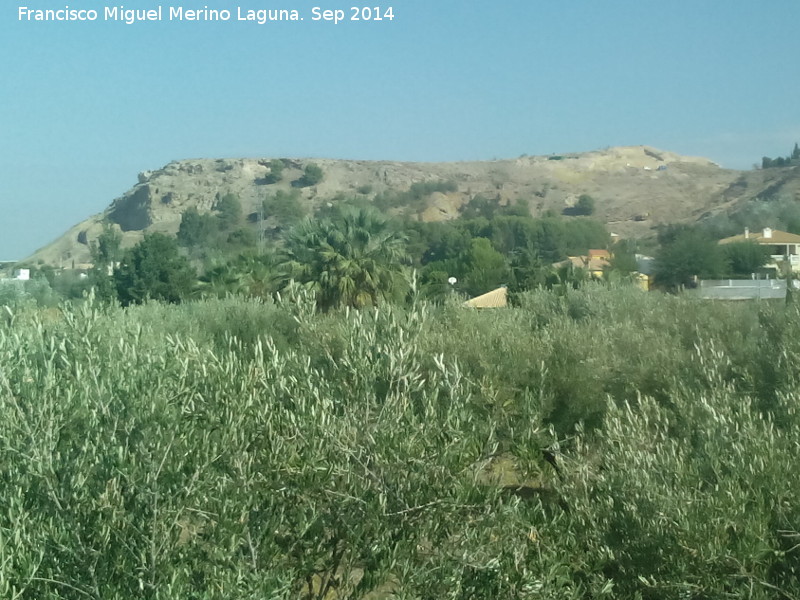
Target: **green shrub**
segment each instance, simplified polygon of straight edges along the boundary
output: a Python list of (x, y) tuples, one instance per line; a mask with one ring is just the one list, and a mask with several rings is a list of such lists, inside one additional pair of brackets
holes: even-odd
[(324, 177), (324, 173), (321, 167), (313, 163), (309, 163), (304, 169), (303, 175), (292, 184), (296, 187), (308, 187), (319, 184)]

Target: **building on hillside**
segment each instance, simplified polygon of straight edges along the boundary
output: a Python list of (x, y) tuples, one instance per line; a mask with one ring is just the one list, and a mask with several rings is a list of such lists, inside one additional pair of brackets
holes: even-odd
[(589, 272), (592, 277), (597, 279), (602, 278), (603, 272), (611, 266), (610, 261), (612, 257), (608, 250), (594, 249), (590, 249), (586, 256), (570, 256), (564, 261), (555, 264), (554, 267), (560, 267), (571, 263), (574, 267), (583, 269)]
[[(583, 269), (588, 272), (593, 279), (602, 279), (605, 272), (611, 268), (611, 262), (613, 255), (609, 250), (599, 249), (590, 249), (585, 256), (571, 256), (564, 260), (552, 265), (557, 268), (571, 264), (573, 267)], [(649, 291), (652, 287), (654, 258), (636, 253), (637, 271), (631, 273), (633, 280), (638, 287), (645, 291)]]
[(507, 288), (503, 286), (489, 292), (466, 301), (463, 305), (464, 307), (479, 308), (490, 308), (507, 307)]
[(591, 259), (604, 259), (608, 261), (612, 258), (610, 251), (605, 249), (589, 249), (588, 252), (588, 257), (591, 261)]
[(780, 268), (782, 262), (788, 261), (792, 271), (796, 272), (800, 271), (800, 235), (790, 233), (765, 227), (760, 233), (752, 232), (746, 227), (744, 233), (719, 240), (719, 244), (726, 244), (750, 241), (769, 248), (773, 268)]

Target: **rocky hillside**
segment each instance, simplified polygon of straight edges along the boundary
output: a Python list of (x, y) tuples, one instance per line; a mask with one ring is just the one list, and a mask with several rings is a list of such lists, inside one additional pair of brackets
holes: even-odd
[(574, 205), (582, 194), (588, 194), (595, 200), (595, 217), (608, 224), (609, 230), (625, 237), (644, 237), (653, 234), (653, 227), (663, 223), (692, 221), (788, 189), (800, 199), (800, 178), (793, 168), (743, 172), (723, 169), (707, 159), (683, 156), (643, 146), (613, 148), (585, 153), (478, 162), (436, 163), (409, 163), (384, 161), (308, 160), (283, 159), (284, 168), (280, 182), (269, 184), (270, 159), (203, 159), (175, 161), (156, 171), (139, 173), (137, 184), (102, 212), (71, 228), (60, 238), (33, 254), (25, 262), (42, 262), (56, 266), (78, 267), (90, 262), (89, 244), (101, 233), (104, 224), (111, 223), (123, 232), (123, 247), (135, 244), (147, 232), (177, 233), (183, 211), (190, 207), (209, 212), (217, 198), (230, 193), (237, 194), (251, 222), (257, 222), (262, 199), (278, 190), (290, 190), (310, 162), (321, 166), (325, 177), (316, 185), (299, 188), (302, 202), (312, 209), (345, 197), (360, 196), (369, 200), (387, 192), (405, 192), (415, 183), (446, 183), (452, 191), (432, 193), (411, 210), (412, 217), (429, 221), (458, 218), (461, 207), (477, 194), (502, 204), (523, 200), (534, 217), (548, 211), (562, 212)]

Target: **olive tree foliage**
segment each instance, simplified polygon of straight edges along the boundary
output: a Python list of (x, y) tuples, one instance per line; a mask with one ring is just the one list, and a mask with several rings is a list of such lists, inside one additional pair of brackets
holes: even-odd
[(306, 285), (315, 292), (318, 306), (323, 310), (345, 307), (359, 308), (378, 305), (400, 291), (404, 285), (403, 264), (406, 258), (404, 237), (392, 228), (389, 222), (374, 211), (367, 209), (345, 209), (337, 217), (319, 220), (305, 220), (288, 233), (285, 242), (285, 259), (283, 265), (286, 278)]
[[(800, 472), (796, 469), (800, 343), (800, 314), (795, 307), (707, 306), (681, 297), (589, 286), (562, 296), (541, 291), (524, 295), (521, 309), (480, 312), (420, 304), (319, 315), (314, 292), (296, 284), (285, 289), (277, 302), (229, 299), (99, 309), (91, 302), (64, 306), (59, 315), (13, 311), (13, 322), (0, 320), (0, 595), (17, 599), (125, 599), (304, 600), (408, 598), (433, 599), (740, 598), (797, 598), (800, 593)], [(578, 423), (569, 436), (554, 434), (542, 421), (547, 402), (574, 403), (575, 410), (589, 397), (603, 404), (605, 417), (590, 431)], [(771, 403), (759, 402), (768, 387)]]
[(762, 413), (755, 398), (734, 391), (727, 380), (729, 358), (721, 350), (701, 341), (696, 346), (694, 359), (707, 376), (708, 392), (686, 388), (671, 396), (669, 405), (641, 396), (637, 403), (611, 402), (600, 436), (583, 442), (583, 452), (602, 457), (603, 468), (592, 467), (571, 473), (564, 493), (573, 499), (575, 531), (580, 531), (591, 560), (585, 565), (589, 573), (600, 573), (614, 583), (618, 597), (687, 598), (745, 597), (752, 598), (796, 598), (800, 590), (800, 476), (796, 470), (787, 468), (796, 447), (791, 431), (799, 422), (795, 395), (779, 395), (773, 413)]
[[(27, 354), (2, 373), (0, 403), (0, 502), (0, 595), (7, 598), (97, 598), (120, 600), (127, 598), (359, 598), (393, 589), (411, 597), (442, 598), (459, 589), (457, 597), (526, 597), (541, 576), (549, 586), (558, 575), (541, 570), (535, 547), (526, 547), (534, 505), (505, 504), (495, 488), (480, 485), (476, 476), (493, 452), (496, 421), (476, 402), (473, 385), (454, 361), (421, 353), (417, 339), (427, 321), (426, 311), (352, 311), (331, 330), (311, 316), (314, 300), (298, 289), (286, 294), (286, 309), (298, 318), (305, 347), (281, 351), (265, 336), (246, 354), (237, 338), (228, 338), (227, 347), (212, 349), (182, 335), (167, 336), (137, 320), (157, 305), (99, 315), (91, 305), (66, 313), (64, 324), (55, 329), (31, 326), (22, 333)], [(312, 364), (308, 353), (333, 334), (342, 342), (336, 357), (319, 354)], [(0, 356), (4, 361), (18, 350), (9, 336), (0, 336)]]

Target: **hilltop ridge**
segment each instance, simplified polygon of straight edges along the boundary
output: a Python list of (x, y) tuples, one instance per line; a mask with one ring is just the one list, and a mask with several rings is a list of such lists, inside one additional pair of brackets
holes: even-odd
[[(147, 232), (177, 233), (183, 212), (192, 207), (201, 212), (210, 211), (221, 195), (235, 194), (254, 224), (263, 199), (279, 190), (298, 190), (301, 202), (310, 210), (354, 195), (370, 201), (382, 193), (407, 191), (413, 184), (448, 182), (450, 191), (429, 193), (418, 207), (394, 207), (391, 212), (403, 212), (414, 220), (437, 221), (457, 218), (463, 206), (478, 194), (501, 205), (523, 201), (533, 217), (549, 212), (560, 213), (574, 205), (583, 193), (595, 199), (595, 218), (607, 224), (610, 230), (628, 238), (652, 235), (654, 226), (667, 223), (693, 221), (716, 211), (723, 211), (798, 177), (781, 169), (747, 172), (724, 169), (708, 159), (684, 156), (646, 146), (629, 146), (578, 153), (486, 161), (429, 163), (388, 161), (280, 158), (284, 166), (281, 181), (269, 184), (270, 158), (192, 159), (174, 161), (157, 170), (139, 173), (137, 183), (104, 210), (71, 227), (65, 234), (21, 262), (77, 268), (90, 262), (90, 245), (108, 223), (122, 231), (123, 247), (135, 245)], [(324, 178), (315, 185), (296, 187), (305, 167), (313, 163), (322, 168)]]

